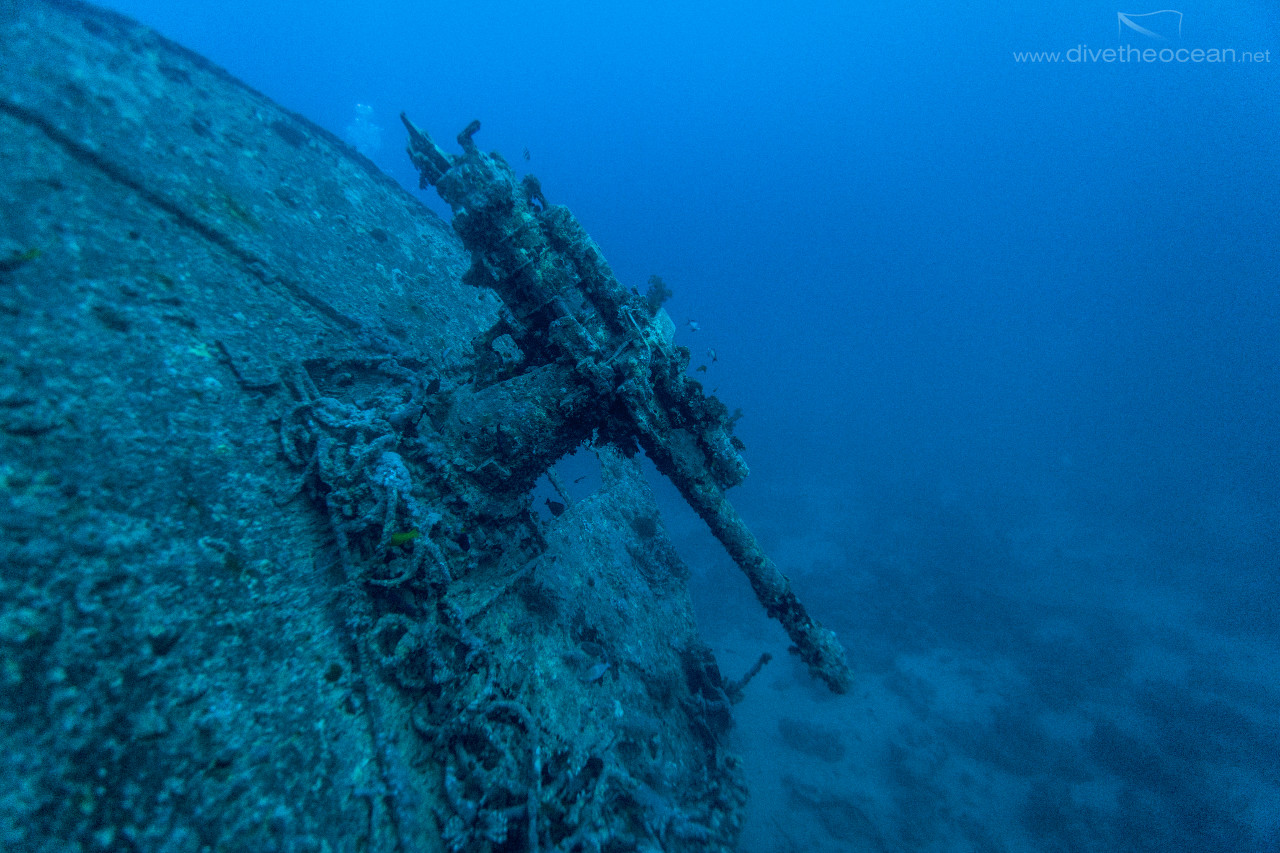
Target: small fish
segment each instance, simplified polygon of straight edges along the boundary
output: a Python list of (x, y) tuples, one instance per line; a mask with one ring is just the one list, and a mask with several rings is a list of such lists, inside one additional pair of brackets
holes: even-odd
[(603, 677), (610, 667), (609, 662), (599, 662), (592, 667), (585, 675), (584, 680), (588, 683), (599, 681)]
[(392, 533), (388, 539), (388, 546), (397, 547), (407, 545), (416, 539), (421, 538), (421, 532), (417, 529), (411, 529), (411, 530)]
[(687, 322), (687, 326), (692, 332), (696, 332), (700, 330), (700, 324), (690, 318)]
[(547, 507), (553, 517), (559, 517), (566, 510), (566, 506), (564, 503), (552, 500), (548, 498), (545, 501)]
[(709, 348), (706, 353), (707, 357), (714, 363), (718, 361), (717, 353), (714, 348)]
[(522, 153), (524, 161), (531, 161), (531, 155), (529, 149), (526, 147), (524, 147)]
[(701, 372), (705, 373), (708, 369), (706, 365), (700, 365), (696, 368), (695, 372)]

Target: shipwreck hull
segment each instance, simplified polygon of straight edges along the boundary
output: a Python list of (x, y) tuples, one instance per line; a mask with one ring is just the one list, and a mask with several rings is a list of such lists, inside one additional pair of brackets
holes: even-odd
[(682, 566), (633, 459), (601, 446), (602, 488), (549, 519), (532, 511), (528, 473), (503, 470), (493, 448), (542, 440), (535, 457), (572, 450), (538, 429), (538, 412), (559, 403), (534, 373), (497, 382), (480, 371), (474, 342), (499, 319), (498, 299), (461, 281), (471, 261), (450, 227), (342, 142), (148, 29), (108, 12), (66, 1), (0, 3), (0, 543), (0, 773), (0, 846), (17, 850), (716, 850), (734, 846), (745, 796), (736, 759), (723, 748), (731, 718), (720, 673), (695, 631)]

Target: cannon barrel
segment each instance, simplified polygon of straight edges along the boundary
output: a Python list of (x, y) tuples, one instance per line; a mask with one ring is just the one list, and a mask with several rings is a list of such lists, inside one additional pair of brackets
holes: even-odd
[(465, 281), (494, 289), (508, 312), (500, 324), (519, 349), (522, 370), (559, 364), (571, 379), (572, 423), (566, 418), (565, 429), (589, 430), (628, 451), (640, 446), (705, 522), (745, 575), (769, 616), (780, 621), (810, 672), (837, 693), (847, 692), (853, 680), (843, 650), (834, 633), (810, 617), (785, 576), (776, 568), (724, 494), (748, 474), (727, 408), (687, 374), (689, 352), (673, 343), (666, 313), (618, 283), (602, 253), (566, 207), (548, 204), (535, 177), (519, 180), (500, 154), (481, 152), (472, 140), (480, 125), (474, 121), (457, 137), (463, 153), (449, 156), (402, 113), (409, 136), (408, 154), (419, 173), (422, 187), (433, 186), (453, 212), (453, 225), (473, 259)]

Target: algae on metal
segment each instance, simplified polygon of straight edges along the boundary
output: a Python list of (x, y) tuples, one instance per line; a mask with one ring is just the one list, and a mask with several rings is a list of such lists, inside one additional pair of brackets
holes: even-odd
[[(548, 519), (536, 513), (529, 485), (578, 441), (563, 425), (594, 418), (594, 385), (566, 399), (560, 365), (521, 362), (526, 337), (491, 334), (507, 310), (491, 292), (462, 283), (472, 260), (449, 227), (340, 140), (241, 84), (221, 69), (122, 16), (67, 0), (0, 3), (0, 202), (0, 652), (0, 847), (27, 850), (731, 850), (746, 800), (738, 760), (725, 747), (734, 690), (695, 631), (686, 578), (638, 468), (605, 434), (597, 444), (603, 485)], [(608, 369), (645, 354), (644, 343), (631, 343)]]

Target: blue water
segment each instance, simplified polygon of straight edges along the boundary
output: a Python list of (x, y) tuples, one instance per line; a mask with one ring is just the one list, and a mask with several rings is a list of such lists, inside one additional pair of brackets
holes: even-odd
[[(676, 292), (668, 308), (718, 396), (746, 413), (739, 426), (754, 474), (732, 497), (819, 618), (837, 629), (849, 648), (860, 686), (834, 701), (778, 655), (739, 709), (739, 734), (754, 793), (743, 850), (1280, 850), (1280, 452), (1280, 14), (1260, 2), (1196, 2), (1127, 27), (1110, 4), (1065, 2), (973, 5), (940, 12), (933, 4), (739, 3), (381, 3), (116, 0), (112, 5), (215, 60), (258, 89), (357, 144), (384, 170), (415, 187), (396, 114), (403, 110), (442, 141), (480, 117), (480, 143), (539, 176), (550, 201), (568, 205), (600, 244), (622, 282), (639, 287), (655, 272)], [(709, 537), (670, 500), (670, 525), (694, 573), (700, 620), (727, 671), (744, 670), (761, 650), (785, 645)], [(1151, 50), (1156, 61), (1106, 61), (1105, 49)], [(797, 731), (837, 738), (842, 754), (812, 748)], [(1232, 49), (1236, 62), (1192, 61), (1196, 50)], [(1021, 53), (1058, 52), (1060, 61), (1018, 61)]]

